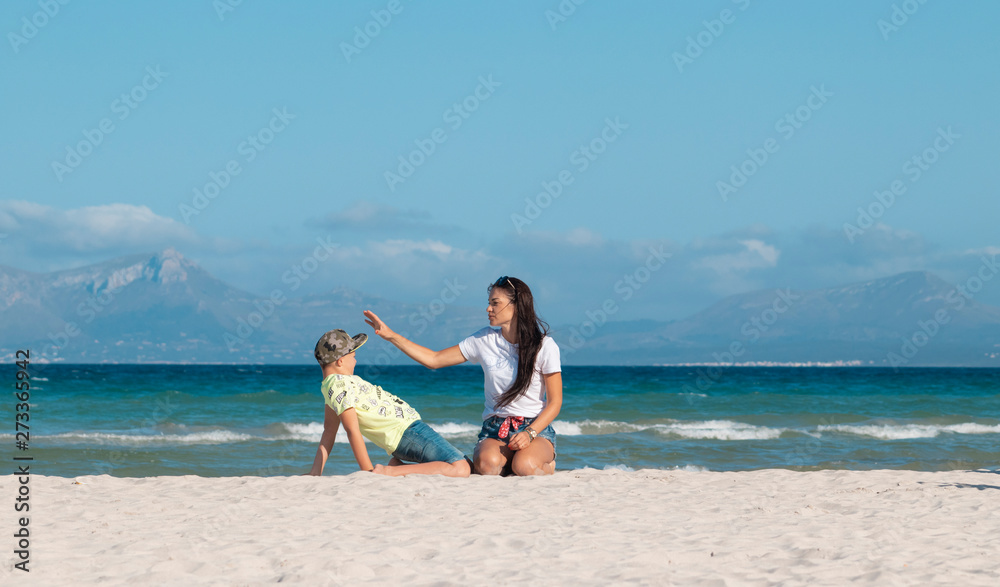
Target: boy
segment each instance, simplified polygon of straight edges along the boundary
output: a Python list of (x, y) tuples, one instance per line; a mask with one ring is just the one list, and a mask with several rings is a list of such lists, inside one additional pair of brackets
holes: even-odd
[[(362, 470), (390, 476), (413, 474), (439, 474), (452, 477), (468, 477), (472, 469), (464, 454), (449, 443), (430, 427), (421, 421), (418, 413), (404, 401), (353, 374), (356, 363), (355, 351), (367, 341), (367, 335), (362, 333), (351, 338), (342, 328), (326, 332), (317, 342), (314, 354), (322, 369), (323, 377), (321, 388), (325, 401), (324, 431), (309, 475), (321, 475), (342, 422), (353, 453)], [(363, 438), (369, 439), (393, 457), (388, 466), (372, 465)], [(404, 460), (417, 464), (402, 464)]]

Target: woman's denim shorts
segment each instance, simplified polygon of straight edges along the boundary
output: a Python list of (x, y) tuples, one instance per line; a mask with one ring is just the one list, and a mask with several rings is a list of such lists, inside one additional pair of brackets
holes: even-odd
[(396, 449), (392, 455), (400, 460), (413, 463), (420, 463), (440, 461), (450, 463), (466, 459), (465, 455), (421, 420), (417, 420), (406, 429)]
[[(502, 416), (493, 416), (486, 419), (479, 434), (477, 442), (487, 438), (491, 438), (503, 441), (509, 441), (516, 434), (521, 431), (534, 422), (535, 418), (525, 418), (524, 423), (520, 425), (517, 431), (513, 431), (513, 424), (506, 439), (500, 439), (498, 435), (499, 429), (506, 417)], [(550, 425), (542, 430), (537, 430), (537, 438), (544, 438), (552, 443), (554, 454), (556, 447), (556, 433), (552, 426)]]

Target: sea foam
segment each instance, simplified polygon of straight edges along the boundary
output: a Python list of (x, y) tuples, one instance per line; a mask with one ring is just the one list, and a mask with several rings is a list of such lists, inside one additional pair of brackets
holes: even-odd
[(943, 433), (966, 434), (987, 434), (1000, 433), (1000, 425), (986, 425), (975, 423), (960, 423), (949, 425), (903, 424), (897, 425), (890, 424), (852, 425), (835, 425), (819, 426), (818, 430), (844, 433), (871, 437), (886, 440), (897, 440), (923, 438), (934, 438)]
[(705, 421), (681, 422), (657, 425), (656, 428), (658, 432), (668, 435), (676, 435), (688, 439), (743, 440), (765, 440), (778, 438), (787, 429), (779, 428), (773, 428), (726, 420), (710, 420)]

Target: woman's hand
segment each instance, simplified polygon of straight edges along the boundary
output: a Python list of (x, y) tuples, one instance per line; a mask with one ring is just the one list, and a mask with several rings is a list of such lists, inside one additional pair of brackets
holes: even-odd
[(395, 334), (374, 312), (367, 310), (363, 312), (363, 313), (366, 318), (365, 322), (372, 327), (377, 335), (390, 342), (395, 335)]
[(366, 322), (374, 329), (376, 334), (392, 344), (409, 357), (424, 366), (433, 369), (460, 364), (466, 361), (458, 345), (439, 351), (434, 351), (415, 343), (396, 333), (391, 329), (375, 314), (369, 310), (362, 312), (366, 318)]
[(529, 433), (524, 431), (515, 434), (509, 441), (507, 446), (512, 450), (520, 450), (526, 448), (531, 443), (532, 439)]

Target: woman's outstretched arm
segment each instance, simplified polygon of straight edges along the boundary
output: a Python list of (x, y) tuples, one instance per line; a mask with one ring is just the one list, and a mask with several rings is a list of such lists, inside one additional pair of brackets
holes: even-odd
[(374, 329), (375, 333), (398, 348), (409, 357), (427, 368), (434, 369), (460, 364), (466, 361), (458, 345), (453, 346), (439, 351), (434, 351), (411, 341), (393, 331), (373, 312), (365, 310), (366, 323)]

